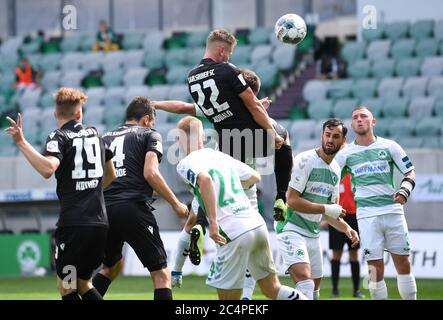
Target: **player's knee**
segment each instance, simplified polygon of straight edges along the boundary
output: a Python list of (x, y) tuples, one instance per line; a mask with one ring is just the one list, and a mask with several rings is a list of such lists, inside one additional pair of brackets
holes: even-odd
[(110, 267), (104, 266), (100, 273), (112, 281), (120, 274), (123, 269), (123, 259), (120, 259), (119, 261), (112, 266)]
[(150, 272), (153, 283), (155, 288), (170, 288), (171, 286), (171, 282), (170, 273), (167, 268), (164, 268), (159, 270)]

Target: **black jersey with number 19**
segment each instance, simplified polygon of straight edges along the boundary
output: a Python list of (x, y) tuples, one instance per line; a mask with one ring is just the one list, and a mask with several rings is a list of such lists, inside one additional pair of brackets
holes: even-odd
[(146, 201), (152, 198), (153, 190), (151, 186), (145, 180), (143, 172), (146, 153), (150, 151), (154, 152), (157, 156), (160, 163), (163, 151), (161, 135), (155, 130), (135, 125), (125, 124), (112, 131), (108, 132), (103, 135), (103, 139), (110, 148), (114, 156), (112, 159), (116, 167), (117, 177), (104, 192), (106, 204), (107, 206), (116, 203), (129, 200), (138, 201)]
[(112, 153), (106, 147), (103, 141), (99, 136), (95, 128), (91, 127), (83, 127), (81, 123), (71, 120), (58, 129), (50, 133), (46, 141), (45, 149), (43, 154), (46, 156), (54, 156), (60, 160), (60, 164), (55, 173), (57, 184), (57, 195), (60, 201), (60, 216), (57, 225), (58, 227), (75, 226), (108, 226), (103, 194), (102, 183), (105, 165), (105, 162), (112, 158)]

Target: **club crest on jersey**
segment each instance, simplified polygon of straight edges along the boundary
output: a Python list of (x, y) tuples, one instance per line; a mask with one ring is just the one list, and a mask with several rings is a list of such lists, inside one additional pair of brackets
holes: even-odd
[(388, 155), (386, 151), (384, 150), (380, 150), (378, 153), (378, 155), (379, 159), (384, 160), (386, 159)]
[(53, 140), (48, 142), (46, 148), (48, 152), (60, 152), (59, 150), (58, 143), (57, 141)]

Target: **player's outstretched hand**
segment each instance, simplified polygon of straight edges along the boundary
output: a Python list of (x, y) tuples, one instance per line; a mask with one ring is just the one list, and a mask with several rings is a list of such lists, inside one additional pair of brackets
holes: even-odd
[(6, 119), (9, 122), (10, 126), (5, 131), (9, 134), (10, 134), (15, 144), (17, 144), (22, 143), (25, 139), (23, 134), (22, 125), (22, 118), (20, 113), (18, 113), (17, 121), (15, 121), (11, 118), (7, 116)]
[(267, 97), (264, 98), (260, 100), (260, 101), (264, 108), (267, 109), (268, 109), (270, 105), (272, 102), (272, 100)]
[(226, 244), (226, 239), (222, 236), (219, 233), (219, 229), (218, 224), (214, 223), (213, 222), (210, 226), (209, 235), (212, 240), (217, 244), (219, 245), (223, 245)]
[(189, 211), (187, 206), (184, 204), (180, 202), (173, 207), (174, 209), (174, 210), (179, 217), (187, 217), (189, 215)]
[(344, 234), (350, 239), (352, 243), (351, 247), (353, 247), (357, 246), (359, 242), (359, 238), (358, 234), (355, 230), (351, 229), (350, 229)]

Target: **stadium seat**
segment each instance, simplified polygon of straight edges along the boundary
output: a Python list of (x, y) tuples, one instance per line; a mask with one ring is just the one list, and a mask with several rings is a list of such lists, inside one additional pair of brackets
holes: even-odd
[(143, 49), (145, 52), (156, 51), (160, 50), (163, 46), (163, 45), (165, 38), (165, 33), (162, 31), (151, 31), (146, 34), (146, 35), (143, 41)]
[(23, 38), (20, 36), (14, 36), (16, 37), (12, 37), (8, 38), (5, 42), (3, 42), (0, 48), (0, 55), (7, 56), (16, 56), (18, 55), (18, 51), (23, 42)]
[(170, 100), (177, 100), (188, 101), (188, 102), (192, 100), (192, 98), (189, 93), (188, 89), (188, 85), (186, 84), (181, 85), (181, 84), (172, 85), (168, 93), (167, 99)]
[(413, 55), (416, 44), (414, 39), (401, 39), (393, 43), (390, 54), (392, 58), (397, 59), (404, 58), (408, 58), (412, 56)]
[(23, 128), (26, 135), (28, 135), (28, 131), (33, 129), (33, 128), (37, 129), (40, 121), (41, 119), (41, 115), (42, 113), (40, 109), (35, 106), (31, 107), (29, 107), (26, 109), (22, 111)]
[(257, 65), (261, 63), (268, 63), (271, 57), (272, 51), (272, 46), (270, 45), (258, 45), (256, 46), (255, 46), (251, 53), (250, 57), (250, 61), (252, 65)]
[(120, 69), (117, 69), (113, 70), (107, 70), (102, 77), (102, 81), (105, 87), (118, 87), (122, 85), (124, 73), (124, 70)]
[(412, 78), (407, 78), (403, 86), (402, 91), (402, 95), (410, 99), (414, 97), (421, 96), (425, 96), (428, 80), (428, 78), (424, 77), (410, 77)]
[(141, 67), (143, 63), (144, 53), (142, 50), (131, 50), (133, 51), (129, 51), (125, 52), (125, 57), (123, 61), (123, 65), (124, 69), (128, 70), (128, 69)]
[(401, 22), (397, 22), (387, 23), (385, 26), (385, 34), (388, 39), (395, 40), (403, 38), (405, 38), (408, 36), (409, 28), (409, 22), (403, 21), (399, 21)]
[(104, 58), (104, 54), (100, 52), (89, 52), (84, 55), (81, 61), (80, 66), (83, 71), (88, 72), (96, 70), (100, 70), (101, 65)]
[(286, 71), (290, 70), (294, 67), (295, 63), (295, 60), (296, 46), (277, 46), (273, 52), (272, 53), (272, 61), (276, 64), (277, 64), (280, 70)]
[(414, 119), (421, 119), (425, 117), (431, 117), (434, 108), (435, 98), (433, 97), (416, 97), (412, 99), (408, 109), (409, 111), (409, 116)]
[(423, 143), (421, 146), (421, 148), (435, 149), (439, 149), (443, 148), (443, 141), (440, 136), (434, 136), (432, 137), (424, 137), (423, 142)]
[(157, 86), (148, 87), (149, 92), (148, 97), (149, 99), (154, 100), (160, 101), (161, 100), (166, 100), (168, 96), (168, 93), (171, 88), (171, 86), (169, 85), (155, 85)]
[(391, 122), (392, 119), (382, 118), (376, 120), (376, 123), (374, 127), (374, 131), (377, 136), (381, 136), (383, 137), (388, 136), (388, 132)]
[(432, 20), (418, 20), (410, 26), (410, 28), (409, 32), (411, 37), (414, 38), (418, 40), (425, 38), (431, 37), (433, 34), (434, 25), (434, 21)]
[(381, 81), (378, 88), (378, 96), (382, 98), (397, 97), (400, 95), (401, 89), (403, 87), (404, 79), (402, 78), (385, 78), (381, 80)]
[(18, 105), (21, 110), (24, 110), (31, 107), (36, 107), (38, 104), (39, 99), (42, 92), (42, 89), (38, 87), (28, 87), (23, 90), (23, 92), (18, 99)]
[(255, 46), (256, 45), (260, 45), (267, 44), (269, 40), (269, 34), (273, 32), (270, 28), (264, 27), (259, 27), (251, 30), (247, 37), (250, 44)]
[(415, 58), (405, 58), (397, 61), (395, 70), (398, 77), (411, 77), (419, 75), (420, 71), (421, 63), (421, 59)]
[(180, 66), (178, 65), (173, 67), (167, 71), (166, 78), (169, 84), (181, 84), (186, 82), (187, 76), (190, 70), (190, 67), (186, 66)]
[(52, 53), (48, 54), (43, 54), (39, 63), (40, 66), (44, 72), (53, 71), (59, 69), (63, 55), (59, 53)]
[(36, 70), (39, 68), (40, 68), (40, 64), (41, 60), (42, 59), (44, 55), (43, 55), (39, 53), (33, 53), (31, 54), (27, 54), (26, 56), (32, 68)]
[(205, 49), (204, 47), (194, 47), (196, 48), (188, 49), (186, 52), (186, 64), (190, 66), (195, 66), (199, 64), (204, 55)]
[(60, 44), (60, 47), (63, 52), (72, 52), (79, 51), (81, 42), (82, 41), (82, 37), (83, 36), (74, 34), (72, 35), (64, 36)]
[(87, 34), (83, 36), (80, 42), (80, 46), (79, 49), (84, 52), (89, 52), (92, 48), (96, 42), (96, 35), (92, 34)]
[(434, 36), (436, 39), (443, 40), (443, 19), (439, 19), (441, 20), (436, 21), (434, 25), (434, 31), (433, 29)]
[(427, 90), (428, 95), (437, 98), (443, 98), (443, 77), (434, 77), (429, 80)]
[(311, 102), (308, 107), (308, 114), (311, 119), (317, 119), (315, 120), (323, 119), (331, 117), (332, 113), (332, 110), (333, 100), (318, 100)]
[(147, 97), (149, 94), (149, 90), (147, 86), (136, 86), (132, 87), (127, 87), (124, 96), (124, 101), (127, 106), (131, 100), (136, 96), (142, 96)]
[(343, 58), (348, 64), (348, 65), (351, 64), (356, 61), (364, 58), (366, 47), (366, 43), (361, 41), (359, 42), (354, 41), (354, 42), (350, 41), (346, 42), (342, 50), (341, 49), (341, 54)]
[(57, 88), (59, 86), (62, 73), (61, 71), (48, 71), (43, 74), (43, 77), (41, 82), (43, 86), (46, 90), (49, 90)]
[(103, 68), (105, 72), (109, 70), (117, 70), (123, 67), (123, 62), (125, 61), (126, 57), (125, 52), (121, 51), (117, 51), (115, 52), (110, 52), (105, 54), (102, 63), (102, 68)]
[(390, 125), (388, 128), (388, 135), (395, 139), (399, 137), (407, 137), (412, 136), (414, 132), (415, 122), (413, 119), (409, 118), (392, 118), (391, 121)]
[(349, 79), (341, 79), (337, 80), (330, 81), (330, 85), (328, 91), (328, 97), (333, 99), (346, 98), (350, 97), (353, 83), (353, 80)]
[(424, 39), (418, 40), (417, 45), (415, 51), (415, 55), (420, 58), (437, 55), (439, 47), (439, 42), (437, 39), (431, 38), (427, 38), (429, 39)]
[(240, 47), (236, 47), (234, 51), (230, 60), (234, 65), (241, 65), (248, 64), (250, 60), (250, 55), (252, 50), (252, 46), (238, 46)]
[(347, 72), (351, 78), (366, 78), (370, 76), (371, 64), (371, 60), (365, 59), (363, 60), (358, 60), (348, 66), (347, 71)]
[(191, 49), (182, 48), (178, 48), (176, 49), (171, 49), (166, 51), (165, 56), (165, 66), (169, 69), (176, 66), (183, 66), (188, 64), (186, 60), (186, 56), (187, 50), (193, 50)]
[(124, 120), (124, 116), (125, 108), (123, 105), (115, 105), (112, 107), (106, 107), (104, 110), (104, 121), (106, 125), (108, 130), (111, 130), (117, 126), (122, 124)]
[(53, 94), (54, 92), (50, 90), (51, 91), (47, 91), (40, 96), (39, 103), (38, 103), (40, 107), (44, 109), (49, 108), (53, 108), (55, 103), (54, 100)]
[(123, 78), (123, 83), (125, 87), (138, 86), (144, 85), (145, 81), (146, 78), (149, 72), (149, 70), (145, 68), (134, 68), (127, 71), (126, 72)]
[(391, 41), (389, 40), (375, 40), (369, 44), (366, 51), (366, 55), (368, 59), (373, 60), (385, 59), (388, 57), (390, 50), (391, 45)]
[(84, 111), (83, 123), (84, 123), (89, 126), (95, 126), (99, 125), (104, 122), (104, 112), (105, 108), (101, 106), (89, 104), (88, 106), (84, 108), (85, 112)]
[(313, 129), (316, 123), (316, 121), (312, 119), (307, 119), (305, 120), (299, 120), (293, 121), (291, 127), (287, 129), (290, 133), (291, 137), (295, 138), (295, 140), (300, 140), (314, 138)]
[(60, 82), (61, 86), (68, 87), (78, 88), (81, 87), (81, 83), (86, 74), (84, 71), (80, 70), (71, 70), (73, 71), (68, 71), (64, 72), (61, 78)]
[(407, 114), (408, 104), (409, 100), (405, 98), (393, 97), (386, 97), (383, 102), (382, 112), (385, 118), (392, 118), (405, 117)]
[(436, 116), (443, 118), (443, 97), (436, 99), (434, 106), (434, 112)]
[(95, 106), (102, 105), (103, 103), (104, 97), (106, 93), (106, 92), (105, 88), (101, 87), (97, 87), (95, 88), (91, 88), (86, 90), (86, 92), (85, 92), (88, 97), (87, 103), (87, 107), (89, 105)]
[(353, 109), (358, 106), (359, 100), (357, 99), (337, 99), (333, 107), (333, 116), (336, 118), (344, 119), (349, 118), (351, 117)]
[(430, 77), (433, 76), (439, 76), (443, 74), (443, 57), (428, 57), (424, 59), (424, 60), (421, 67), (421, 75)]
[(437, 136), (442, 134), (443, 119), (440, 117), (425, 117), (418, 121), (415, 130), (417, 136), (424, 137), (431, 137), (436, 138)]
[(319, 80), (311, 80), (306, 83), (306, 84), (303, 89), (303, 96), (306, 101), (311, 102), (318, 100), (323, 100), (327, 97), (328, 90), (330, 83), (329, 81)]
[(0, 71), (2, 71), (5, 73), (14, 73), (15, 68), (17, 65), (19, 61), (19, 57), (17, 55), (13, 54), (11, 55), (3, 54), (1, 55), (0, 56)]
[(160, 110), (156, 110), (156, 126), (161, 125), (162, 125), (168, 122), (168, 118), (170, 114), (167, 112)]
[(279, 82), (279, 71), (277, 65), (272, 63), (267, 63), (265, 64), (260, 64), (255, 68), (256, 74), (260, 77), (261, 81), (261, 87), (264, 92), (268, 92), (268, 91), (276, 86)]
[(128, 50), (134, 50), (141, 49), (142, 47), (145, 36), (143, 33), (133, 32), (129, 32), (131, 33), (126, 33), (123, 38), (122, 45), (123, 49)]
[(70, 70), (71, 71), (80, 69), (80, 65), (83, 58), (85, 54), (80, 52), (69, 52), (64, 55), (61, 60), (61, 69), (64, 71)]
[(384, 35), (384, 31), (385, 27), (384, 24), (380, 23), (377, 23), (377, 27), (374, 29), (368, 29), (362, 28), (362, 37), (364, 41), (370, 42), (375, 40), (382, 39)]
[(143, 65), (149, 69), (153, 69), (162, 68), (164, 65), (164, 60), (165, 52), (161, 49), (157, 49), (159, 50), (152, 50), (148, 51), (144, 57), (143, 61)]
[(398, 136), (397, 141), (403, 148), (408, 149), (414, 149), (421, 148), (423, 145), (423, 141), (425, 140), (421, 137), (399, 137)]
[(120, 107), (124, 102), (124, 97), (126, 90), (126, 88), (122, 87), (111, 87), (106, 90), (106, 93), (104, 97), (104, 106), (107, 108), (111, 108), (116, 106)]
[(377, 92), (378, 84), (378, 80), (376, 79), (356, 79), (352, 85), (352, 93), (353, 97), (360, 99), (372, 98), (372, 97), (376, 96)]
[(377, 118), (381, 115), (383, 106), (383, 99), (377, 98), (365, 98), (367, 99), (363, 99), (360, 103), (361, 106), (366, 106), (372, 113), (375, 118)]
[(189, 32), (187, 37), (186, 40), (186, 47), (191, 48), (197, 47), (201, 47), (206, 45), (206, 40), (208, 35), (208, 31), (196, 31), (192, 32)]
[(347, 129), (347, 133), (346, 138), (348, 143), (354, 141), (356, 137), (356, 135), (353, 129), (352, 128), (352, 119), (348, 119), (350, 118), (346, 119), (342, 119), (344, 124)]
[(304, 140), (295, 141), (295, 149), (300, 152), (306, 151), (317, 147), (319, 146), (320, 142), (318, 138), (312, 138), (310, 139), (302, 139)]

